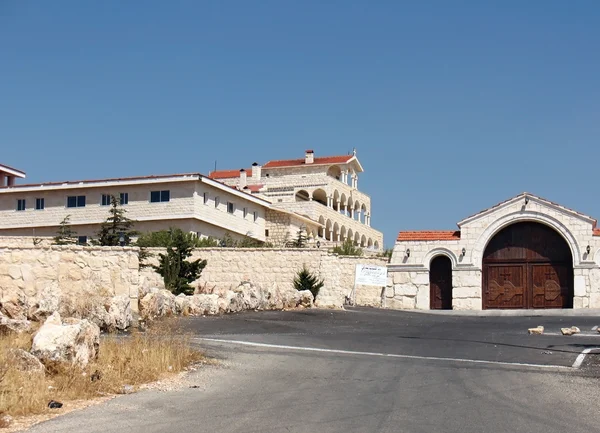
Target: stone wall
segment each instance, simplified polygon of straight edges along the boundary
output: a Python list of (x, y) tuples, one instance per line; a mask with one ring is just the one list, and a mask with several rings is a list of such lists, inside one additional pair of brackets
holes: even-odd
[[(352, 292), (356, 264), (375, 264), (384, 266), (388, 260), (381, 258), (369, 257), (343, 257), (318, 249), (270, 249), (266, 248), (248, 249), (222, 248), (209, 248), (194, 251), (193, 259), (207, 259), (207, 265), (197, 283), (209, 293), (213, 288), (222, 289), (236, 288), (241, 282), (247, 281), (257, 286), (264, 287), (277, 287), (284, 289), (293, 287), (294, 278), (303, 265), (323, 278), (325, 284), (317, 299), (317, 305), (331, 307), (341, 307), (344, 303), (344, 298)], [(358, 286), (356, 300), (359, 305), (381, 306), (381, 288), (373, 288)], [(142, 287), (164, 287), (161, 277), (150, 268), (143, 268), (140, 274), (140, 283)], [(161, 249), (151, 249), (155, 257), (148, 263), (157, 263), (157, 256)]]
[[(125, 295), (133, 300), (137, 300), (139, 284), (139, 270), (138, 249), (134, 248), (109, 247), (95, 248), (75, 246), (55, 246), (51, 247), (21, 247), (0, 249), (0, 302), (18, 301), (27, 305), (33, 305), (50, 286), (64, 296), (83, 296), (100, 293), (104, 296), (116, 296)], [(137, 302), (131, 302), (132, 309), (137, 310)]]

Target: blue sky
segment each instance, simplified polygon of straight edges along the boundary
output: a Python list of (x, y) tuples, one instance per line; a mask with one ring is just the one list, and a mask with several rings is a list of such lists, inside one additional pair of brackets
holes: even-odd
[(386, 245), (391, 247), (398, 230), (453, 229), (458, 220), (525, 190), (599, 218), (600, 96), (600, 2), (594, 1), (378, 1), (130, 1), (106, 0), (99, 2), (24, 0), (0, 0), (0, 162), (26, 170), (29, 182), (197, 171), (207, 174), (217, 160), (219, 169), (244, 167), (255, 161), (301, 157), (305, 149), (313, 148), (318, 156), (344, 154), (355, 148), (365, 169), (359, 187), (373, 198), (373, 226), (384, 232)]

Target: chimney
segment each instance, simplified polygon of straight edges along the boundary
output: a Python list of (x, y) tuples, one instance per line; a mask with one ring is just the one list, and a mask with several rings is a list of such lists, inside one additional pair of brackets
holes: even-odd
[(239, 190), (240, 189), (241, 190), (247, 186), (247, 174), (245, 169), (240, 169)]
[(305, 164), (310, 164), (314, 163), (314, 151), (312, 150), (306, 150), (305, 153)]
[(260, 181), (261, 177), (261, 167), (258, 163), (254, 162), (252, 165), (252, 179), (256, 181)]

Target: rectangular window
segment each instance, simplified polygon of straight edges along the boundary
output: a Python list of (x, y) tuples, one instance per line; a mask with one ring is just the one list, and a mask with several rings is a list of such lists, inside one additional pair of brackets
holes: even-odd
[(24, 211), (26, 208), (26, 200), (24, 199), (18, 199), (17, 202), (17, 211)]
[(68, 196), (67, 199), (67, 207), (70, 208), (81, 207), (85, 207), (86, 203), (86, 196)]
[(258, 218), (258, 212), (256, 211), (255, 210), (253, 214), (254, 222), (257, 222)]
[(78, 245), (86, 245), (87, 243), (87, 236), (78, 236)]
[(244, 219), (247, 218), (248, 212), (248, 210), (245, 206), (243, 209), (243, 217)]
[(120, 204), (123, 205), (127, 205), (128, 203), (128, 193), (120, 193)]
[(233, 214), (235, 211), (235, 204), (231, 202), (227, 202), (227, 211), (228, 213)]
[(36, 201), (36, 210), (41, 210), (45, 209), (45, 199), (43, 198), (37, 198)]
[(220, 199), (219, 197), (215, 197), (215, 208), (219, 208), (218, 207), (220, 203)]
[(269, 235), (269, 231), (267, 228), (265, 231), (265, 237), (268, 237)]
[(208, 202), (209, 197), (207, 192), (204, 192), (203, 196), (203, 200), (204, 204), (207, 204)]
[(154, 203), (159, 202), (169, 202), (170, 200), (170, 191), (168, 190), (165, 190), (161, 191), (152, 191), (151, 194), (150, 201)]
[(102, 194), (101, 205), (104, 206), (109, 206), (111, 203), (111, 196), (107, 194)]

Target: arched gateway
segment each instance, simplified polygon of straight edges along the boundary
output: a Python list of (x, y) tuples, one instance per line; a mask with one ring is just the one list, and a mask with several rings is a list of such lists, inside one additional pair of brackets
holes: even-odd
[(543, 224), (532, 222), (519, 222), (503, 228), (490, 240), (483, 254), (483, 309), (513, 308), (573, 308), (573, 260), (570, 247), (563, 237), (553, 229)]

